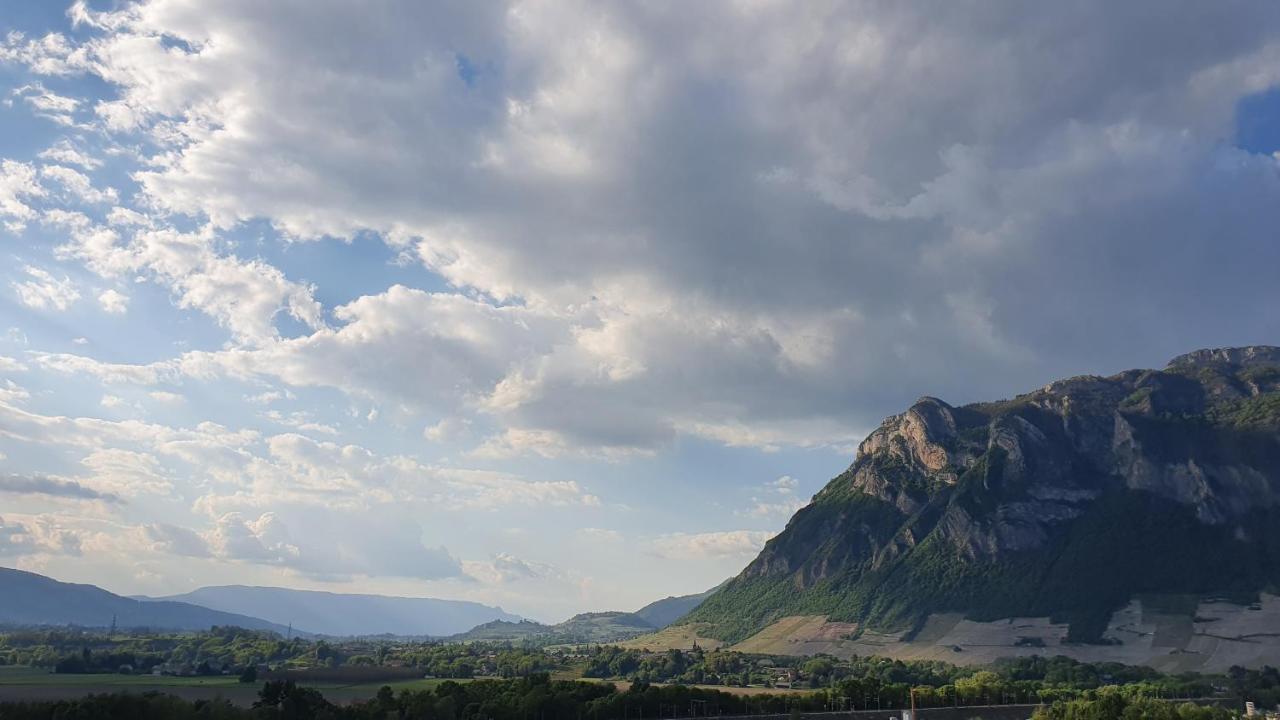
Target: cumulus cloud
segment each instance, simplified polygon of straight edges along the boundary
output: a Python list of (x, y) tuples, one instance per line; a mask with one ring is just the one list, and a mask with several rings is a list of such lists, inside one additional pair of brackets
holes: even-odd
[(151, 544), (153, 550), (164, 553), (187, 557), (207, 558), (211, 556), (209, 544), (205, 538), (193, 530), (165, 523), (153, 523), (144, 526), (143, 531), (145, 537)]
[(114, 493), (124, 497), (136, 497), (140, 495), (167, 495), (173, 492), (174, 485), (158, 459), (153, 454), (117, 448), (103, 448), (91, 452), (79, 461), (87, 471), (95, 486), (109, 489)]
[(228, 513), (218, 519), (207, 539), (212, 552), (220, 558), (270, 564), (294, 564), (300, 556), (299, 547), (289, 542), (288, 531), (273, 513), (265, 513), (254, 519), (248, 519), (237, 513)]
[(221, 559), (251, 563), (283, 566), (314, 578), (331, 580), (360, 576), (394, 576), (424, 579), (438, 579), (462, 576), (462, 564), (443, 547), (427, 547), (421, 540), (421, 528), (413, 521), (391, 514), (375, 521), (351, 518), (319, 509), (311, 509), (303, 516), (307, 522), (316, 522), (325, 529), (320, 532), (295, 533), (277, 513), (266, 512), (253, 519), (237, 513), (229, 513), (218, 518), (213, 529), (204, 536), (212, 555)]
[(497, 553), (489, 561), (465, 561), (462, 565), (467, 576), (485, 583), (509, 583), (533, 580), (563, 580), (567, 578), (565, 571), (553, 565), (526, 560), (507, 553)]
[[(307, 508), (330, 507), (367, 510), (380, 504), (411, 501), (444, 508), (479, 510), (507, 507), (595, 507), (601, 500), (574, 480), (532, 480), (507, 472), (427, 464), (405, 455), (383, 455), (358, 445), (317, 440), (294, 432), (265, 437), (249, 429), (234, 430), (207, 421), (189, 429), (139, 421), (41, 415), (0, 401), (0, 436), (86, 452), (81, 462), (92, 474), (94, 482), (128, 497), (140, 493), (164, 494), (172, 481), (161, 461), (182, 463), (186, 474), (217, 480), (216, 489), (195, 503), (213, 516), (286, 504)], [(114, 396), (106, 396), (104, 404), (115, 407), (125, 402)]]
[[(1236, 101), (1279, 80), (1276, 9), (1242, 4), (1212, 16), (1160, 7), (1160, 32), (1150, 31), (1151, 7), (1088, 3), (1041, 12), (830, 4), (800, 14), (767, 2), (699, 8), (621, 7), (579, 13), (573, 3), (362, 11), (337, 6), (309, 7), (309, 23), (292, 22), (288, 13), (233, 5), (211, 9), (170, 0), (86, 15), (91, 39), (10, 37), (4, 53), (41, 74), (97, 74), (119, 91), (96, 109), (108, 126), (147, 132), (162, 150), (138, 176), (149, 202), (168, 211), (208, 218), (214, 230), (264, 216), (294, 238), (349, 237), (368, 228), (455, 284), (516, 305), (451, 311), (529, 319), (494, 343), (432, 329), (378, 327), (374, 305), (473, 303), (461, 297), (424, 300), (393, 291), (347, 307), (348, 331), (326, 332), (236, 363), (271, 367), (303, 384), (330, 384), (363, 394), (389, 393), (387, 377), (414, 377), (393, 391), (474, 396), (516, 434), (496, 436), (485, 453), (558, 454), (564, 445), (645, 450), (687, 433), (737, 447), (840, 446), (922, 391), (964, 399), (1008, 392), (1063, 373), (1157, 362), (1193, 344), (1219, 344), (1275, 333), (1273, 285), (1261, 273), (1276, 263), (1269, 232), (1280, 217), (1276, 160), (1226, 146)], [(271, 339), (270, 317), (282, 307), (316, 328), (321, 321), (309, 294), (250, 260), (168, 276), (187, 305), (211, 313), (245, 341)], [(1217, 305), (1189, 301), (1187, 278), (1234, 277), (1220, 292), (1232, 318), (1225, 324)], [(213, 298), (237, 297), (246, 272), (265, 286), (244, 296), (252, 311), (222, 307)], [(435, 334), (444, 347), (406, 375), (401, 364)], [(346, 379), (331, 368), (358, 352), (378, 360)], [(1109, 29), (1086, 38), (1048, 29), (1080, 23)], [(331, 40), (378, 52), (355, 64)], [(487, 70), (465, 77), (457, 72), (459, 54)], [(244, 41), (233, 46), (210, 41), (231, 29)], [(1213, 42), (1181, 43), (1183, 32), (1204, 33)], [(1132, 267), (1147, 266), (1137, 296)], [(262, 47), (290, 53), (287, 64)]]
[(38, 154), (39, 158), (64, 165), (74, 165), (86, 170), (92, 171), (102, 166), (102, 161), (94, 157), (78, 147), (65, 137), (55, 143)]
[(80, 203), (94, 204), (111, 203), (117, 201), (117, 193), (113, 188), (99, 189), (94, 186), (90, 178), (75, 169), (59, 165), (45, 165), (40, 170), (40, 176), (61, 187), (63, 192)]
[(30, 164), (5, 159), (0, 161), (0, 218), (8, 231), (15, 233), (20, 232), (28, 222), (37, 216), (37, 212), (29, 203), (34, 199), (44, 196), (46, 192), (39, 182), (36, 168)]
[(98, 295), (98, 300), (100, 305), (105, 312), (112, 314), (122, 314), (126, 312), (128, 308), (129, 300), (128, 296), (114, 289), (107, 289)]
[(121, 499), (116, 495), (86, 486), (77, 481), (34, 475), (0, 474), (0, 493), (28, 495), (39, 495), (80, 500), (102, 500), (110, 502), (117, 502)]
[(687, 560), (729, 558), (741, 558), (748, 559), (758, 553), (765, 543), (776, 533), (767, 531), (736, 530), (720, 532), (698, 533), (673, 533), (661, 536), (650, 542), (650, 550), (660, 557), (672, 560)]
[(82, 542), (81, 536), (73, 530), (61, 527), (53, 517), (25, 518), (21, 521), (0, 517), (0, 557), (17, 557), (42, 554), (77, 556), (81, 554)]
[(24, 268), (24, 272), (31, 279), (21, 282), (13, 282), (12, 286), (22, 304), (33, 309), (64, 311), (81, 296), (73, 282), (66, 276), (60, 279), (44, 269), (28, 265)]

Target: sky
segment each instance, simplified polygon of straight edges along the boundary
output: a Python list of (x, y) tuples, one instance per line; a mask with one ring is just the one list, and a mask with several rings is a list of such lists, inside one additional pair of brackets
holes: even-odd
[(959, 403), (1014, 396), (1064, 376), (1157, 366), (1193, 348), (1280, 342), (1280, 4), (1260, 2), (891, 3), (728, 0), (697, 3), (249, 1), (9, 2), (0, 14), (0, 563), (129, 594), (161, 595), (232, 583), (479, 600), (545, 622), (590, 610), (631, 610), (665, 595), (699, 592), (736, 573), (812, 494), (848, 466), (865, 434), (924, 394)]

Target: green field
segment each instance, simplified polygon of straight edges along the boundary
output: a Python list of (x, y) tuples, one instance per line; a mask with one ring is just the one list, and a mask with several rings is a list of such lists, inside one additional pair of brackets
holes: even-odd
[(31, 685), (76, 687), (81, 686), (114, 687), (164, 686), (203, 687), (231, 687), (239, 685), (236, 676), (191, 677), (108, 674), (56, 674), (40, 668), (20, 667), (0, 667), (0, 685)]
[[(8, 700), (29, 700), (68, 699), (91, 694), (122, 692), (140, 693), (153, 691), (170, 693), (189, 699), (222, 697), (240, 705), (250, 705), (256, 698), (260, 683), (242, 684), (233, 676), (193, 677), (107, 674), (55, 674), (44, 669), (25, 667), (0, 667), (0, 702)], [(407, 679), (344, 684), (337, 682), (305, 682), (299, 683), (319, 690), (331, 701), (341, 703), (371, 699), (382, 686), (389, 686), (396, 692), (403, 690), (431, 690), (446, 681), (441, 679)]]

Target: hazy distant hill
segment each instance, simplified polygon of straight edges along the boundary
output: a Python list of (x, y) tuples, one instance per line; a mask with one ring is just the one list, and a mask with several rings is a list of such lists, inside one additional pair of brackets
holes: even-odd
[(190, 593), (158, 599), (187, 602), (218, 610), (254, 615), (284, 625), (292, 624), (314, 633), (332, 635), (364, 635), (449, 636), (494, 620), (517, 621), (521, 619), (498, 608), (466, 601), (356, 594), (343, 594), (270, 587), (236, 586), (202, 587)]
[(665, 628), (696, 608), (708, 597), (729, 581), (701, 593), (682, 596), (671, 596), (651, 603), (633, 613), (644, 620), (657, 629)]
[(548, 625), (530, 621), (512, 622), (496, 621), (483, 624), (448, 639), (455, 641), (509, 640), (532, 640), (547, 644), (607, 642), (630, 638), (655, 631), (655, 627), (637, 614), (621, 612), (581, 613), (561, 623)]
[(217, 625), (284, 632), (286, 628), (255, 617), (219, 611), (183, 602), (145, 602), (117, 595), (92, 585), (64, 583), (38, 574), (0, 567), (0, 623), (15, 625), (76, 625), (90, 627), (109, 627), (113, 621), (121, 628), (146, 627), (160, 629), (201, 630)]
[(516, 622), (498, 620), (482, 624), (449, 639), (459, 641), (504, 640), (533, 640), (547, 644), (583, 642), (611, 642), (629, 639), (665, 628), (698, 606), (702, 601), (725, 584), (702, 593), (684, 596), (673, 596), (652, 602), (634, 613), (620, 612), (581, 613), (559, 624), (549, 625), (527, 620)]

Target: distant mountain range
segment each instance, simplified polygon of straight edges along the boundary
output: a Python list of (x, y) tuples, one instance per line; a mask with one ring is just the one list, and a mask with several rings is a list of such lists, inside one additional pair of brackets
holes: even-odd
[(670, 625), (695, 608), (721, 586), (695, 595), (668, 597), (649, 604), (634, 613), (622, 612), (599, 612), (578, 614), (563, 622), (550, 625), (526, 620), (517, 622), (499, 620), (482, 624), (448, 639), (455, 641), (535, 640), (549, 644), (572, 643), (605, 643), (625, 640), (658, 631)]
[(431, 636), (436, 637), (453, 635), (492, 621), (519, 622), (521, 618), (496, 607), (465, 601), (297, 590), (282, 588), (231, 585), (204, 587), (188, 593), (160, 598), (144, 598), (149, 601), (174, 601), (194, 604), (217, 610), (258, 617), (277, 624), (303, 628), (312, 633), (337, 636), (370, 635)]
[(204, 587), (188, 593), (165, 597), (123, 597), (91, 585), (66, 583), (26, 571), (0, 568), (0, 624), (23, 626), (58, 626), (109, 627), (114, 622), (119, 628), (151, 628), (161, 630), (202, 630), (218, 625), (301, 635), (359, 636), (379, 635), (443, 637), (461, 641), (539, 639), (549, 642), (610, 642), (660, 630), (698, 605), (710, 592), (655, 601), (635, 613), (617, 612), (583, 613), (554, 626), (526, 620), (495, 607), (467, 601), (309, 591), (270, 587), (238, 586)]
[(110, 627), (113, 623), (120, 628), (149, 628), (171, 630), (200, 630), (215, 626), (232, 626), (285, 633), (286, 627), (254, 617), (216, 610), (185, 602), (167, 601), (146, 602), (117, 595), (92, 585), (63, 583), (41, 575), (14, 569), (0, 568), (0, 624), (15, 625), (75, 625), (87, 627)]

